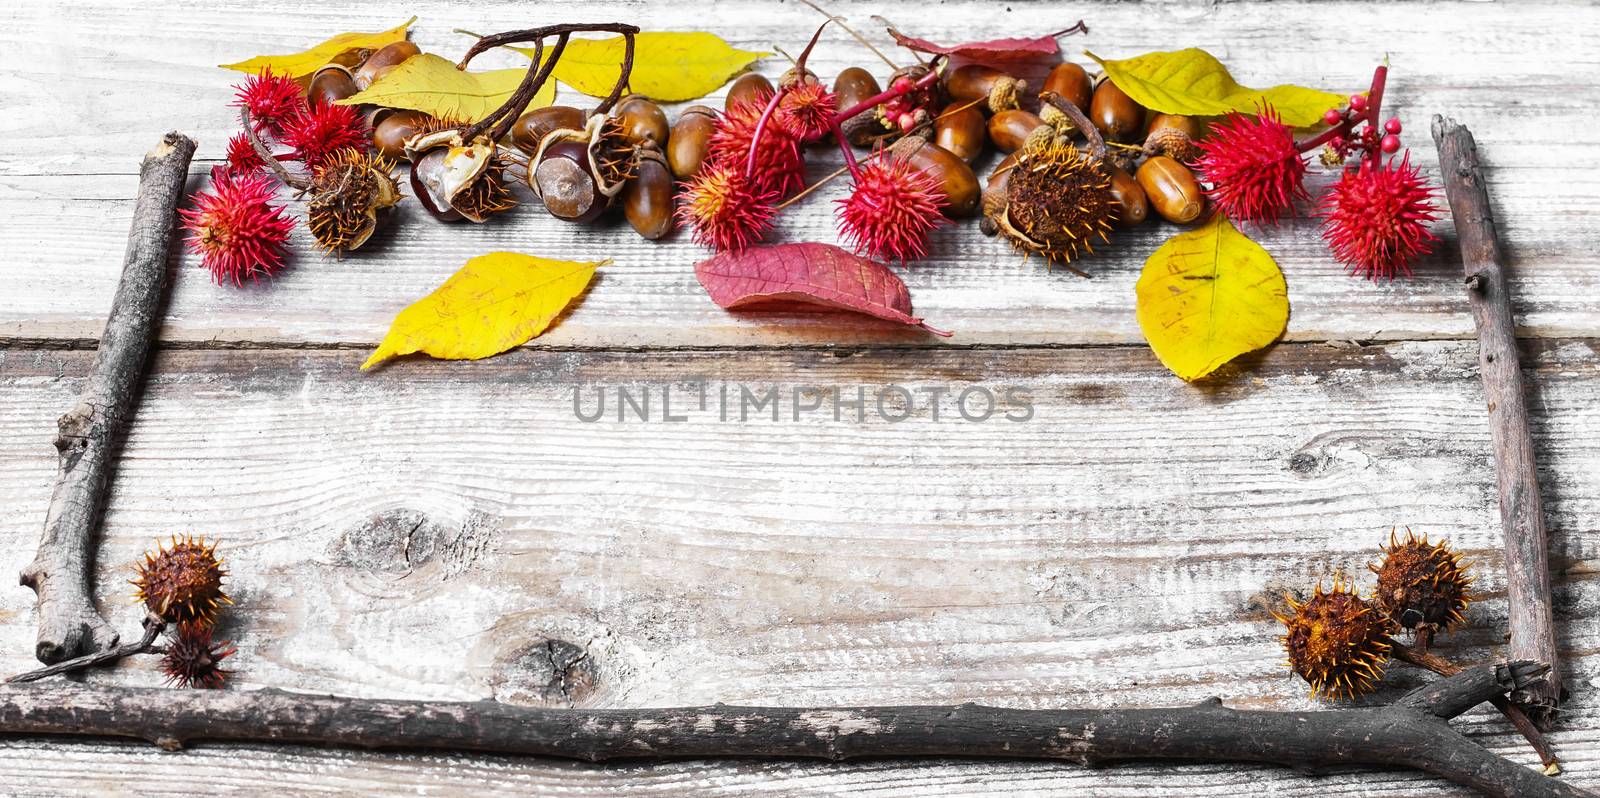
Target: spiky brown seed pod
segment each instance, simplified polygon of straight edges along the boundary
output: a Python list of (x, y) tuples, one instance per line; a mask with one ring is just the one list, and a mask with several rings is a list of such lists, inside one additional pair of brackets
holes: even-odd
[(395, 163), (381, 155), (365, 153), (354, 149), (345, 149), (335, 154), (327, 163), (314, 171), (310, 192), (312, 196), (308, 208), (308, 225), (319, 247), (334, 255), (359, 248), (371, 235), (377, 226), (378, 212), (396, 205), (401, 197), (394, 174)]
[(1057, 137), (1034, 140), (1018, 152), (1003, 191), (991, 192), (984, 197), (984, 214), (1019, 252), (1042, 254), (1050, 263), (1066, 263), (1091, 252), (1094, 241), (1106, 241), (1120, 208), (1111, 190), (1110, 177), (1093, 158)]
[(1473, 578), (1467, 573), (1468, 564), (1462, 562), (1461, 555), (1450, 548), (1447, 541), (1430, 544), (1425, 535), (1419, 539), (1408, 528), (1406, 539), (1400, 540), (1392, 530), (1389, 544), (1383, 548), (1384, 556), (1382, 563), (1368, 566), (1378, 577), (1373, 599), (1378, 608), (1402, 628), (1414, 630), (1425, 625), (1444, 631), (1464, 623), (1464, 613), (1472, 598), (1468, 591)]
[(222, 660), (237, 652), (230, 641), (213, 642), (213, 628), (185, 622), (170, 636), (162, 658), (162, 668), (168, 683), (181, 687), (216, 689), (222, 687), (229, 672), (220, 667)]
[(137, 577), (130, 582), (137, 588), (136, 596), (150, 611), (171, 622), (211, 625), (221, 605), (232, 603), (221, 587), (227, 573), (215, 551), (216, 544), (186, 536), (182, 540), (173, 535), (169, 546), (160, 543), (156, 552), (146, 554), (144, 562), (139, 565)]
[(1393, 627), (1388, 618), (1336, 578), (1331, 591), (1325, 592), (1319, 582), (1311, 599), (1301, 603), (1286, 595), (1291, 612), (1287, 614), (1272, 613), (1286, 628), (1286, 633), (1280, 638), (1288, 654), (1288, 665), (1311, 686), (1313, 696), (1350, 697), (1370, 692), (1379, 681), (1390, 650), (1389, 637)]

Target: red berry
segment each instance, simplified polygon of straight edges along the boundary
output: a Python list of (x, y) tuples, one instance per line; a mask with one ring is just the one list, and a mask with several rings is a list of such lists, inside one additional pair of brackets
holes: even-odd
[(1383, 152), (1392, 154), (1398, 151), (1400, 147), (1400, 140), (1398, 136), (1391, 134), (1383, 137), (1380, 142), (1380, 147)]
[(1329, 109), (1323, 116), (1324, 123), (1330, 126), (1337, 125), (1343, 120), (1343, 116), (1339, 109)]
[(1358, 113), (1366, 110), (1367, 104), (1367, 97), (1357, 94), (1350, 97), (1349, 102), (1350, 108)]
[(1401, 121), (1397, 118), (1391, 118), (1384, 123), (1384, 130), (1390, 134), (1400, 134), (1402, 131), (1402, 126)]
[(1331, 147), (1338, 151), (1343, 152), (1347, 146), (1347, 140), (1343, 137), (1336, 137), (1328, 143)]

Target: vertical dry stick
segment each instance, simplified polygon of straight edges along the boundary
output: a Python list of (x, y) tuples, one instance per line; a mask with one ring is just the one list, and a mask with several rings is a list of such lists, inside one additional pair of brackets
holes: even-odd
[(1547, 662), (1552, 667), (1545, 679), (1513, 694), (1513, 699), (1528, 706), (1539, 721), (1552, 720), (1560, 699), (1560, 669), (1554, 636), (1546, 529), (1540, 501), (1537, 471), (1518, 356), (1508, 285), (1492, 213), (1474, 138), (1466, 127), (1436, 114), (1431, 129), (1439, 154), (1441, 171), (1456, 228), (1470, 302), (1480, 344), (1480, 373), (1486, 396), (1497, 475), (1506, 558), (1511, 658)]
[(92, 568), (95, 538), (114, 453), (133, 410), (165, 291), (167, 255), (196, 142), (172, 131), (142, 161), (139, 189), (121, 278), (90, 374), (79, 400), (57, 423), (58, 474), (36, 558), (22, 571), (21, 582), (37, 592), (38, 635), (35, 656), (47, 665), (114, 646), (119, 636), (96, 610), (93, 598)]

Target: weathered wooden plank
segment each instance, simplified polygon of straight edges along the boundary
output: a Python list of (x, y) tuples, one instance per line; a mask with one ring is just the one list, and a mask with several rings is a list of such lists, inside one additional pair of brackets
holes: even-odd
[[(161, 356), (119, 469), (99, 565), (102, 595), (116, 595), (132, 561), (154, 536), (195, 531), (222, 537), (233, 569), (239, 685), (380, 695), (634, 706), (728, 702), (805, 703), (975, 701), (1017, 706), (1186, 703), (1214, 693), (1247, 706), (1306, 706), (1305, 690), (1283, 672), (1266, 603), (1333, 570), (1357, 576), (1392, 524), (1450, 537), (1481, 565), (1471, 627), (1445, 641), (1468, 661), (1496, 655), (1505, 613), (1492, 472), (1470, 341), (1362, 346), (1282, 345), (1217, 387), (1188, 387), (1147, 362), (1139, 348), (946, 351), (605, 353), (526, 351), (472, 365), (411, 362), (363, 376), (358, 351), (180, 351)], [(1328, 791), (1327, 783), (1256, 769), (1124, 770), (1093, 772), (987, 764), (822, 768), (728, 764), (599, 770), (492, 759), (414, 758), (249, 749), (264, 774), (279, 759), (305, 771), (347, 762), (372, 789), (414, 778), (443, 791), (502, 770), (545, 789), (731, 792), (764, 777), (803, 793), (878, 787), (908, 795), (948, 782), (955, 791), (991, 795), (1011, 778), (1034, 789), (1221, 791), (1240, 772), (1292, 795)], [(1577, 621), (1595, 612), (1593, 520), (1600, 509), (1594, 383), (1600, 363), (1592, 340), (1532, 343), (1527, 354), (1558, 578), (1557, 614), (1578, 685), (1595, 678), (1599, 629)], [(88, 367), (84, 351), (0, 350), (0, 503), (41, 508), (47, 499), (51, 454), (43, 431)], [(793, 385), (879, 388), (892, 382), (923, 398), (931, 387), (1027, 388), (1034, 400), (1032, 420), (963, 422), (948, 403), (938, 423), (924, 410), (904, 422), (835, 420), (828, 410), (791, 419)], [(573, 419), (573, 391), (628, 388), (679, 391), (709, 382), (710, 408), (674, 403), (683, 423)], [(29, 784), (54, 788), (77, 761), (183, 763), (128, 748), (67, 746), (56, 760), (28, 764)], [(27, 667), (29, 595), (21, 589), (0, 594), (0, 671)], [(782, 420), (717, 421), (719, 387), (783, 387)], [(0, 569), (20, 567), (38, 519), (23, 511), (0, 518)], [(1593, 759), (1594, 699), (1579, 689), (1566, 725), (1577, 764)], [(1340, 788), (1427, 792), (1412, 776), (1363, 776)], [(1467, 726), (1529, 762), (1494, 716), (1475, 714)], [(159, 680), (146, 660), (92, 678), (145, 685)], [(31, 759), (34, 742), (10, 742), (0, 760)], [(108, 600), (111, 618), (132, 628), (136, 610)], [(1396, 668), (1393, 685), (1417, 684), (1417, 674)]]
[[(0, 338), (94, 338), (107, 303), (130, 187), (139, 142), (175, 125), (198, 133), (204, 157), (218, 158), (234, 121), (228, 108), (230, 74), (209, 67), (250, 53), (294, 50), (323, 32), (371, 28), (419, 13), (418, 42), (449, 53), (462, 49), (454, 25), (504, 28), (552, 18), (611, 18), (617, 8), (578, 3), (532, 13), (525, 5), (426, 3), (339, 10), (310, 5), (241, 9), (202, 4), (166, 9), (114, 4), (63, 19), (44, 4), (7, 9), (10, 25), (0, 26), (0, 70), (16, 77), (0, 85), (17, 136), (48, 136), (51, 145), (0, 162), (0, 281)], [(1067, 50), (1118, 55), (1191, 44), (1212, 48), (1246, 81), (1364, 87), (1374, 59), (1386, 52), (1395, 66), (1388, 101), (1417, 131), (1428, 113), (1445, 110), (1472, 124), (1483, 144), (1508, 240), (1521, 321), (1528, 335), (1597, 336), (1595, 253), (1582, 227), (1597, 199), (1593, 185), (1571, 177), (1583, 163), (1593, 107), (1600, 101), (1600, 59), (1585, 43), (1600, 30), (1600, 8), (1560, 5), (1475, 3), (1384, 8), (1382, 25), (1341, 24), (1371, 10), (1364, 3), (1085, 6), (1092, 33), (1063, 41)], [(686, 241), (646, 243), (617, 223), (602, 231), (563, 225), (530, 207), (485, 227), (441, 226), (406, 208), (369, 249), (338, 262), (299, 248), (294, 270), (272, 284), (241, 291), (213, 286), (186, 255), (165, 335), (174, 341), (374, 342), (397, 310), (429, 291), (467, 257), (497, 248), (618, 261), (566, 323), (535, 343), (541, 346), (781, 346), (802, 343), (939, 344), (928, 336), (830, 316), (731, 318), (705, 300), (688, 267), (704, 253)], [(967, 224), (936, 235), (937, 258), (906, 273), (919, 310), (958, 334), (951, 344), (1137, 343), (1131, 288), (1143, 259), (1170, 230), (1157, 226), (1125, 237), (1092, 265), (1098, 278), (1087, 281), (1022, 262)], [(1314, 223), (1302, 220), (1262, 237), (1287, 271), (1294, 305), (1288, 336), (1296, 340), (1385, 340), (1470, 336), (1451, 254), (1428, 259), (1413, 282), (1376, 287), (1345, 277), (1317, 241)], [(960, 39), (979, 31), (1014, 33), (1062, 28), (1062, 9), (1052, 4), (1013, 3), (1000, 18), (984, 4), (941, 5), (936, 16), (911, 3), (894, 0), (847, 9), (880, 41), (867, 15), (877, 12), (929, 38)], [(800, 4), (718, 2), (695, 21), (750, 49), (798, 42), (818, 18)], [(834, 240), (831, 200), (845, 189), (836, 186), (787, 215), (781, 237)], [(828, 35), (813, 61), (822, 74), (874, 60), (844, 36)], [(683, 14), (667, 5), (631, 5), (626, 14), (647, 28), (685, 27)], [(1435, 156), (1426, 145), (1413, 153), (1430, 170)], [(1559, 66), (1528, 53), (1566, 52)], [(775, 58), (760, 68), (773, 75), (785, 65)], [(831, 168), (837, 154), (819, 160), (817, 175)], [(1299, 31), (1290, 47), (1283, 31)]]

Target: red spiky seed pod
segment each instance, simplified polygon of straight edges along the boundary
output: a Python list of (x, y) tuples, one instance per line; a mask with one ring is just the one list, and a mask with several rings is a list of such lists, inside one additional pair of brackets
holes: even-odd
[(1286, 595), (1290, 610), (1288, 614), (1272, 613), (1287, 629), (1281, 640), (1288, 655), (1288, 665), (1310, 685), (1313, 697), (1320, 695), (1335, 698), (1356, 696), (1372, 691), (1381, 678), (1384, 664), (1389, 657), (1391, 625), (1386, 616), (1337, 579), (1328, 593), (1319, 582), (1311, 599), (1301, 603)]
[(230, 641), (214, 642), (213, 627), (183, 622), (168, 639), (162, 659), (162, 668), (168, 684), (188, 688), (217, 689), (222, 687), (230, 672), (221, 668), (222, 661), (237, 652)]
[(1368, 566), (1377, 576), (1373, 602), (1390, 618), (1402, 628), (1414, 630), (1424, 625), (1444, 631), (1464, 623), (1464, 613), (1472, 598), (1468, 591), (1472, 579), (1459, 553), (1453, 551), (1445, 540), (1431, 545), (1426, 536), (1418, 538), (1409, 529), (1403, 542), (1392, 532), (1381, 564)]
[(275, 203), (275, 182), (263, 174), (233, 175), (220, 166), (213, 169), (211, 191), (194, 194), (195, 208), (179, 210), (188, 234), (186, 241), (189, 252), (203, 256), (201, 265), (209, 270), (218, 284), (229, 283), (240, 286), (246, 277), (253, 281), (262, 275), (271, 276), (284, 265), (285, 244), (295, 223), (282, 206)]
[(242, 85), (236, 86), (236, 98), (231, 106), (247, 110), (257, 131), (269, 131), (276, 135), (281, 132), (283, 124), (306, 106), (300, 86), (291, 77), (273, 73), (269, 67), (248, 78)]
[(1363, 276), (1371, 280), (1392, 279), (1398, 274), (1411, 275), (1410, 262), (1417, 257), (1430, 253), (1437, 238), (1427, 227), (1440, 216), (1433, 199), (1435, 190), (1427, 184), (1416, 167), (1410, 164), (1408, 151), (1397, 165), (1392, 158), (1381, 164), (1376, 158), (1363, 158), (1359, 167), (1345, 170), (1340, 180), (1323, 195), (1317, 211), (1322, 218), (1322, 235), (1336, 259), (1345, 264), (1352, 275)]
[(763, 191), (756, 182), (745, 179), (742, 168), (726, 162), (709, 163), (683, 190), (678, 211), (678, 218), (691, 228), (693, 239), (698, 243), (718, 251), (740, 251), (760, 240), (771, 229), (777, 195), (771, 191)]
[(283, 122), (280, 138), (285, 145), (292, 148), (291, 157), (313, 170), (321, 166), (343, 149), (351, 148), (364, 151), (370, 144), (370, 132), (355, 106), (318, 103), (311, 105), (305, 105)]
[(799, 190), (804, 186), (802, 150), (799, 139), (783, 124), (774, 124), (770, 119), (762, 129), (759, 141), (755, 140), (755, 133), (765, 108), (764, 104), (742, 101), (733, 103), (719, 119), (709, 142), (708, 159), (745, 170), (753, 145), (756, 153), (752, 175), (755, 192), (763, 194), (772, 193), (781, 198)]
[(927, 256), (928, 233), (945, 222), (941, 209), (948, 203), (939, 178), (911, 165), (909, 159), (891, 155), (885, 155), (860, 168), (852, 193), (847, 198), (837, 201), (837, 214), (841, 234), (857, 252), (879, 260), (905, 262)]
[(783, 95), (775, 112), (775, 118), (803, 143), (817, 142), (829, 133), (831, 120), (838, 109), (837, 96), (818, 82), (798, 82)]
[(1203, 181), (1210, 184), (1207, 194), (1231, 220), (1277, 225), (1280, 213), (1292, 210), (1295, 199), (1310, 199), (1303, 185), (1308, 162), (1296, 147), (1292, 129), (1282, 123), (1276, 112), (1269, 105), (1256, 115), (1231, 114), (1223, 121), (1212, 126), (1210, 136), (1196, 144), (1201, 152), (1195, 166)]
[(247, 134), (241, 132), (236, 134), (229, 140), (226, 153), (226, 168), (229, 175), (240, 176), (256, 173), (265, 168), (266, 164), (251, 142)]
[(139, 564), (136, 578), (129, 581), (137, 588), (136, 597), (151, 612), (170, 622), (205, 626), (213, 623), (221, 606), (232, 602), (222, 589), (222, 582), (227, 573), (215, 552), (216, 545), (186, 535), (182, 540), (173, 535), (169, 545), (159, 544), (156, 552), (146, 554), (144, 563)]

